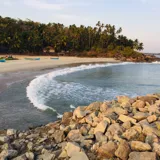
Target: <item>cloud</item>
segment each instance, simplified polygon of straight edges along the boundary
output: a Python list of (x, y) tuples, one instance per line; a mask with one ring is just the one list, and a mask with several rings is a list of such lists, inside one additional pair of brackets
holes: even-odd
[(61, 4), (55, 4), (49, 3), (45, 0), (24, 0), (24, 4), (33, 8), (40, 9), (55, 10), (62, 10), (63, 9), (63, 5)]

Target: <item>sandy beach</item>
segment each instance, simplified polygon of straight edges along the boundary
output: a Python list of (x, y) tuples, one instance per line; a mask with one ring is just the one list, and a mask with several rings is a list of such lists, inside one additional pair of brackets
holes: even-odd
[[(96, 63), (94, 62), (100, 63), (104, 62), (109, 63), (114, 63), (119, 62), (119, 61), (112, 58), (88, 58), (70, 57), (60, 57), (59, 60), (51, 60), (49, 56), (30, 56), (32, 57), (26, 56), (13, 56), (15, 57), (19, 59), (19, 60), (12, 61), (8, 61), (5, 63), (0, 63), (0, 73), (12, 72), (21, 71), (31, 71), (37, 70), (48, 69), (58, 67), (65, 65), (75, 64), (82, 63)], [(23, 58), (29, 58), (39, 57), (42, 59), (39, 61), (26, 60)]]

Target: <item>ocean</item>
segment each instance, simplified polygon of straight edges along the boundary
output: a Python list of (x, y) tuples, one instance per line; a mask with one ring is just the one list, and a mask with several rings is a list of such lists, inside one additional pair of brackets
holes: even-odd
[[(64, 112), (69, 111), (73, 111), (75, 107), (80, 106), (85, 106), (95, 101), (103, 101), (115, 99), (117, 95), (126, 95), (132, 97), (140, 95), (144, 95), (150, 93), (160, 93), (160, 63), (132, 63), (125, 62), (113, 64), (111, 63), (103, 64), (94, 64), (82, 65), (74, 67), (61, 68), (54, 70), (48, 70), (36, 72), (34, 73), (30, 72), (26, 74), (28, 76), (24, 76), (25, 72), (23, 74), (23, 78), (19, 81), (10, 83), (0, 94), (0, 129), (13, 128), (23, 130), (32, 127), (45, 124), (56, 120), (62, 116)], [(2, 79), (4, 75), (0, 75), (0, 80)], [(20, 71), (19, 76), (22, 75)]]

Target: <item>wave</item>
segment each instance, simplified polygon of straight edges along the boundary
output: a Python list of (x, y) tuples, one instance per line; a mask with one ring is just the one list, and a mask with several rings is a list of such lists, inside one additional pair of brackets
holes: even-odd
[[(122, 65), (136, 64), (137, 63), (127, 62), (121, 62), (123, 63), (118, 63), (112, 64), (114, 63), (100, 64), (95, 64), (83, 65), (75, 67), (72, 67), (54, 71), (50, 73), (39, 76), (30, 82), (29, 86), (27, 88), (27, 96), (32, 104), (37, 108), (41, 110), (52, 110), (52, 111), (57, 113), (58, 117), (61, 117), (61, 114), (58, 113), (56, 109), (50, 106), (46, 105), (47, 100), (51, 98), (49, 97), (54, 94), (55, 95), (57, 96), (61, 94), (67, 95), (68, 92), (70, 97), (72, 95), (71, 99), (72, 98), (74, 98), (74, 96), (78, 96), (76, 94), (80, 95), (81, 96), (85, 99), (89, 98), (89, 96), (86, 96), (91, 94), (95, 97), (100, 93), (101, 93), (99, 96), (101, 97), (102, 95), (101, 94), (105, 94), (104, 95), (112, 93), (115, 95), (120, 94), (118, 92), (111, 89), (109, 89), (104, 91), (103, 88), (97, 88), (96, 92), (93, 92), (94, 88), (90, 88), (87, 86), (83, 86), (82, 84), (72, 83), (65, 83), (67, 82), (58, 83), (55, 79), (56, 77), (69, 74), (76, 72), (93, 69), (96, 68), (101, 68), (113, 66)], [(70, 107), (72, 110), (74, 106), (72, 105)], [(83, 93), (85, 90), (85, 96)], [(70, 98), (66, 96), (66, 99)]]

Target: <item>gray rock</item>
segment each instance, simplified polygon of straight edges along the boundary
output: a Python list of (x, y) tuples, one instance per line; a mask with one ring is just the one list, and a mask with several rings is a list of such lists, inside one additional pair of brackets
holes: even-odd
[(13, 158), (17, 156), (18, 154), (19, 153), (15, 150), (4, 150), (0, 153), (0, 157), (2, 157), (4, 159), (9, 158)]

